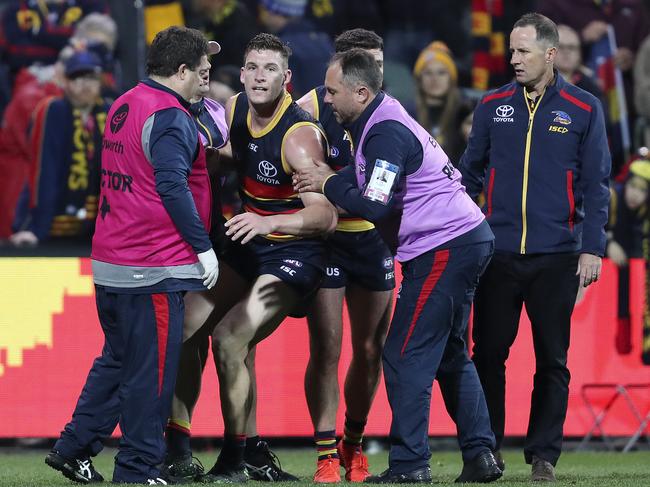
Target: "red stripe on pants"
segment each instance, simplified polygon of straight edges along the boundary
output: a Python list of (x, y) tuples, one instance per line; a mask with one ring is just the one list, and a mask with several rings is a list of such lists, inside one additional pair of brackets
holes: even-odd
[(446, 249), (435, 252), (434, 257), (434, 262), (431, 271), (425, 280), (417, 300), (416, 306), (412, 320), (409, 326), (408, 332), (403, 345), (400, 355), (403, 356), (405, 350), (414, 330), (417, 321), (429, 297), (433, 291), (439, 279), (446, 267), (449, 257), (449, 249)]
[(168, 337), (169, 317), (169, 307), (167, 294), (153, 294), (152, 298), (154, 309), (156, 323), (158, 343), (158, 383), (159, 381), (158, 394), (160, 395), (162, 388), (165, 366), (166, 353)]

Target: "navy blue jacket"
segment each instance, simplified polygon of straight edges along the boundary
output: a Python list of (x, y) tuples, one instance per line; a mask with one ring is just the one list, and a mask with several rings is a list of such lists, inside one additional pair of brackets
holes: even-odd
[(485, 95), (475, 110), (473, 125), (468, 145), (459, 165), (468, 193), (475, 199), (483, 189), (487, 198), (483, 210), (496, 237), (496, 250), (525, 254), (571, 252), (589, 253), (604, 256), (609, 196), (608, 181), (611, 165), (602, 106), (599, 100), (587, 92), (567, 82), (557, 73), (531, 113), (522, 86), (513, 82)]

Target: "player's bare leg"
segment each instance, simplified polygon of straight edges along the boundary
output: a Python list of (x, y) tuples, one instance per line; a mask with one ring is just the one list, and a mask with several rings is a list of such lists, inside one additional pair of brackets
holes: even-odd
[(204, 478), (205, 481), (241, 481), (245, 479), (244, 455), (247, 421), (251, 408), (250, 388), (251, 384), (251, 376), (245, 362), (252, 347), (272, 333), (298, 302), (299, 296), (295, 290), (275, 276), (261, 275), (255, 282), (246, 297), (229, 310), (215, 328), (213, 334), (213, 351), (219, 380), (222, 411), (225, 427), (224, 446), (215, 465)]

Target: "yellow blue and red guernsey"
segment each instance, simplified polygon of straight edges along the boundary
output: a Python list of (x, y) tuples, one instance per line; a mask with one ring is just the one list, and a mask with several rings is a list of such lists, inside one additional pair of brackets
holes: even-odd
[[(240, 165), (240, 196), (244, 211), (256, 213), (263, 216), (294, 213), (305, 208), (298, 194), (294, 191), (292, 183), (292, 169), (283, 156), (283, 146), (287, 136), (300, 127), (310, 125), (323, 132), (321, 128), (311, 116), (294, 102), (290, 95), (286, 93), (276, 114), (269, 124), (261, 131), (252, 130), (247, 96), (243, 92), (238, 94), (229, 114), (231, 143), (234, 158)], [(280, 233), (265, 235), (267, 239), (284, 241), (300, 238), (296, 236)], [(324, 157), (327, 153), (327, 145), (324, 146)]]

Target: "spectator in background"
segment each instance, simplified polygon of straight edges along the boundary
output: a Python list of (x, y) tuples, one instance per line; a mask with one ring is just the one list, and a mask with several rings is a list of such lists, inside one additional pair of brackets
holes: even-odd
[(461, 92), (458, 86), (458, 72), (450, 51), (444, 43), (435, 41), (422, 50), (416, 61), (413, 71), (416, 82), (416, 102), (417, 120), (432, 135), (445, 151), (454, 165), (456, 165), (464, 149), (464, 145), (461, 133), (459, 129), (462, 121), (459, 117), (463, 102)]
[(64, 97), (45, 100), (36, 110), (30, 133), (30, 142), (32, 151), (29, 189), (24, 191), (18, 206), (14, 226), (15, 233), (10, 237), (10, 242), (17, 246), (33, 246), (52, 237), (73, 237), (89, 239), (94, 228), (99, 190), (102, 138), (109, 101), (100, 98), (102, 66), (101, 60), (93, 53), (86, 51), (78, 51), (65, 62)]
[(588, 66), (590, 46), (607, 34), (608, 25), (612, 25), (615, 33), (617, 49), (614, 55), (615, 61), (623, 75), (628, 113), (634, 118), (632, 70), (637, 52), (643, 41), (650, 32), (650, 25), (647, 12), (641, 0), (596, 1), (592, 0), (573, 0), (569, 2), (562, 0), (538, 0), (538, 11), (552, 20), (557, 24), (564, 24), (569, 26), (579, 33), (583, 44), (583, 58)]
[(650, 201), (650, 161), (641, 159), (631, 163), (625, 182), (616, 184), (611, 189), (609, 220), (607, 231), (607, 247), (606, 254), (618, 268), (618, 325), (616, 339), (616, 348), (619, 353), (629, 353), (631, 349), (631, 338), (629, 300), (630, 287), (629, 258), (643, 258), (643, 240), (650, 235), (650, 220), (648, 216), (648, 209)]
[[(201, 30), (207, 38), (220, 40), (223, 48), (220, 54), (218, 66), (236, 66), (238, 71), (242, 63), (243, 56), (247, 43), (258, 31), (256, 17), (247, 7), (245, 3), (237, 0), (191, 0), (192, 9), (187, 12), (187, 25)], [(215, 65), (210, 78), (215, 78)]]
[(19, 195), (25, 185), (31, 156), (31, 143), (28, 136), (28, 131), (34, 111), (44, 98), (63, 95), (62, 87), (64, 83), (64, 63), (75, 51), (88, 49), (100, 56), (104, 72), (102, 76), (102, 93), (105, 97), (114, 98), (117, 90), (113, 74), (113, 51), (117, 42), (117, 28), (112, 18), (105, 14), (91, 13), (77, 24), (70, 44), (62, 50), (56, 63), (49, 65), (34, 64), (20, 70), (16, 76), (15, 88), (3, 119), (3, 124), (0, 130), (0, 169), (7, 183), (7, 190), (0, 194), (0, 239), (8, 238), (11, 234), (11, 228)]
[(70, 44), (79, 50), (89, 50), (96, 54), (101, 60), (103, 69), (102, 83), (102, 92), (105, 96), (109, 96), (114, 99), (121, 93), (120, 86), (120, 67), (116, 65), (114, 55), (118, 39), (118, 31), (116, 23), (109, 15), (97, 13), (91, 13), (83, 19), (76, 27), (74, 35), (70, 41)]
[(603, 94), (596, 81), (592, 78), (593, 74), (582, 63), (581, 42), (577, 32), (567, 25), (558, 25), (559, 43), (557, 54), (555, 60), (555, 65), (562, 77), (567, 81), (590, 93), (602, 101)]
[(19, 0), (6, 7), (2, 14), (0, 44), (4, 62), (10, 66), (13, 75), (22, 67), (30, 66), (34, 63), (53, 64), (56, 60), (60, 50), (65, 46), (72, 35), (75, 26), (83, 17), (92, 12), (106, 12), (105, 2), (100, 0)]
[(640, 136), (638, 141), (639, 145), (648, 147), (650, 144), (650, 36), (648, 36), (642, 44), (637, 55), (634, 68), (634, 100), (636, 111), (640, 118), (638, 122), (641, 130)]
[(0, 240), (7, 239), (11, 235), (16, 206), (21, 192), (24, 188), (28, 177), (32, 150), (28, 132), (34, 110), (44, 98), (61, 96), (62, 92), (64, 63), (75, 51), (69, 46), (61, 51), (59, 59), (55, 64), (46, 66), (35, 65), (21, 69), (16, 77), (16, 86), (3, 117), (2, 127), (0, 129), (0, 173), (2, 173), (4, 190), (0, 194)]
[(307, 0), (260, 0), (260, 10), (259, 19), (263, 28), (276, 35), (292, 49), (289, 68), (292, 70), (291, 93), (294, 99), (298, 99), (314, 87), (322, 84), (330, 57), (334, 52), (334, 47), (331, 39), (326, 33), (318, 31), (315, 25), (304, 17)]

